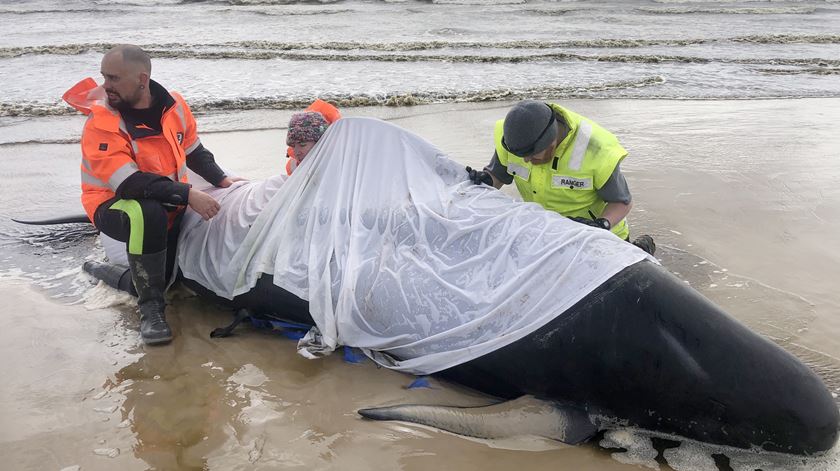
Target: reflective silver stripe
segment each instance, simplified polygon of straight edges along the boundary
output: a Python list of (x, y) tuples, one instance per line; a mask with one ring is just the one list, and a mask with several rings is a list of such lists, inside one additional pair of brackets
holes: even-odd
[[(187, 122), (185, 116), (185, 111), (182, 102), (176, 99), (176, 103), (175, 110), (181, 122), (182, 127), (183, 131), (183, 138), (186, 139), (187, 129)], [(200, 140), (197, 138), (195, 142), (185, 149), (185, 154), (189, 154), (199, 147), (201, 144)], [(180, 174), (180, 168), (179, 171)]]
[(131, 137), (127, 130), (127, 127), (123, 119), (121, 117), (119, 124), (119, 129), (125, 133), (130, 143), (132, 149), (133, 155), (135, 159), (138, 152), (138, 147), (135, 141)]
[(99, 179), (88, 173), (80, 169), (81, 177), (81, 182), (84, 184), (90, 185), (98, 187), (105, 189), (110, 189), (107, 184), (106, 184)]
[(572, 154), (569, 165), (570, 170), (580, 170), (585, 153), (588, 147), (592, 132), (592, 128), (591, 124), (585, 121), (581, 121), (577, 133)]
[(177, 181), (179, 180), (176, 180), (177, 176), (175, 173), (171, 173), (171, 174), (166, 175), (166, 178), (169, 178), (170, 180)]
[(187, 168), (185, 164), (181, 164), (178, 169), (177, 172), (177, 179), (174, 181), (181, 181), (181, 179), (187, 172)]
[(185, 154), (189, 155), (192, 152), (196, 149), (201, 145), (200, 139), (196, 139), (195, 143), (194, 143), (187, 148), (185, 150)]
[(133, 162), (128, 162), (115, 171), (111, 176), (108, 181), (108, 185), (114, 192), (123, 181), (131, 175), (139, 170), (138, 166)]
[(186, 123), (184, 110), (182, 105), (181, 102), (176, 99), (176, 105), (175, 109), (177, 114), (181, 121), (182, 127), (183, 130), (186, 131)]
[(89, 161), (85, 158), (83, 156), (82, 160), (82, 164), (85, 169), (91, 174), (93, 174), (94, 173), (91, 166)]
[(507, 172), (511, 175), (518, 177), (526, 181), (529, 180), (530, 172), (529, 168), (510, 162), (507, 168)]

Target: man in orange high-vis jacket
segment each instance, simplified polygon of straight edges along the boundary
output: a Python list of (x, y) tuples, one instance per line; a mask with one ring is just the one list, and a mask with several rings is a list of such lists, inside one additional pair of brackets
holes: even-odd
[(192, 188), (187, 179), (187, 167), (218, 187), (227, 187), (240, 178), (229, 178), (216, 163), (212, 153), (203, 147), (197, 135), (195, 119), (183, 98), (150, 79), (151, 63), (149, 56), (137, 46), (122, 45), (109, 50), (102, 59), (101, 68), (104, 83), (99, 87), (91, 77), (82, 81), (64, 93), (64, 100), (88, 116), (81, 138), (82, 158), (81, 171), (82, 203), (89, 218), (99, 230), (112, 238), (126, 243), (131, 279), (137, 294), (141, 321), (141, 337), (146, 344), (166, 343), (172, 339), (172, 333), (165, 318), (164, 292), (167, 281), (167, 270), (174, 263), (179, 217), (186, 204), (206, 220), (216, 215), (221, 207), (213, 197)]
[[(304, 112), (315, 112), (320, 113), (328, 126), (341, 118), (339, 110), (334, 106), (320, 99), (316, 99), (311, 105), (304, 110)], [(296, 152), (292, 144), (288, 144), (287, 153), (286, 171), (287, 175), (291, 175), (303, 159), (308, 149), (301, 151), (301, 148)], [(290, 120), (289, 134), (293, 134), (292, 123), (294, 122)], [(287, 144), (289, 140), (289, 136), (287, 134)], [(293, 142), (301, 143), (293, 140)], [(314, 147), (314, 142), (311, 143)]]

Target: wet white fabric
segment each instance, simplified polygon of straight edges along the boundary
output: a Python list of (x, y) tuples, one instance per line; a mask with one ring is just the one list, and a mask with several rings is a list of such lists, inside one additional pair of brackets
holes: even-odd
[[(220, 204), (220, 213), (206, 222), (198, 214), (191, 210), (187, 210), (182, 221), (178, 244), (178, 254), (176, 262), (184, 276), (199, 283), (221, 296), (232, 299), (233, 287), (237, 282), (230, 280), (244, 267), (230, 265), (245, 240), (254, 222), (289, 177), (281, 174), (262, 181), (239, 181), (227, 188), (209, 186), (202, 190), (214, 197)], [(236, 291), (238, 295), (248, 289)]]
[(99, 237), (109, 263), (125, 266), (128, 266), (127, 250), (126, 243), (119, 241), (108, 236), (104, 233), (100, 232)]
[(644, 252), (606, 231), (578, 224), (533, 203), (517, 202), (501, 191), (469, 183), (463, 166), (453, 161), (424, 139), (396, 126), (374, 119), (346, 118), (334, 123), (289, 180), (280, 177), (213, 191), (224, 209), (208, 222), (188, 213), (183, 224), (178, 259), (183, 273), (227, 299), (250, 290), (263, 272), (273, 274), (276, 285), (308, 301), (318, 330), (314, 344), (300, 343), (300, 353), (310, 357), (343, 345), (359, 347), (384, 366), (417, 374), (429, 374), (473, 359), (518, 340), (558, 316), (620, 270), (647, 257)]

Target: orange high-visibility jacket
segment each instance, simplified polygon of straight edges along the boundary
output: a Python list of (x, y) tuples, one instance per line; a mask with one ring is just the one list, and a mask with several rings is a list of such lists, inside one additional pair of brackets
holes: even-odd
[(174, 181), (187, 183), (186, 155), (200, 146), (196, 130), (196, 122), (187, 104), (179, 94), (171, 93), (174, 103), (165, 109), (161, 118), (162, 132), (152, 136), (133, 138), (119, 112), (108, 105), (106, 92), (90, 77), (79, 82), (64, 94), (63, 98), (67, 103), (88, 116), (81, 138), (82, 161), (81, 166), (81, 201), (91, 222), (98, 206), (115, 195), (115, 191), (123, 181), (138, 170), (168, 177)]
[[(312, 111), (319, 112), (324, 117), (328, 124), (332, 124), (337, 120), (341, 118), (340, 111), (334, 106), (320, 99), (316, 99), (311, 105), (303, 111)], [(290, 146), (287, 150), (287, 156), (286, 169), (287, 175), (291, 175), (295, 168), (299, 165), (299, 161), (294, 158), (294, 151)]]

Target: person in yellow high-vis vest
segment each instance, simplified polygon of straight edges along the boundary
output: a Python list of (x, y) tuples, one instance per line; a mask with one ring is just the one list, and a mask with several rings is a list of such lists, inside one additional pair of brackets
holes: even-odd
[[(632, 207), (632, 198), (626, 181), (620, 170), (620, 163), (628, 154), (615, 136), (594, 122), (557, 104), (526, 100), (513, 106), (504, 119), (496, 123), (494, 132), (495, 152), (489, 165), (480, 171), (467, 167), (470, 178), (476, 184), (484, 183), (499, 188), (505, 184), (515, 183), (523, 200), (539, 203), (544, 207), (584, 224), (609, 230), (619, 237), (629, 241), (629, 230), (626, 219)], [(651, 236), (644, 235), (632, 242), (652, 255), (656, 250)]]

